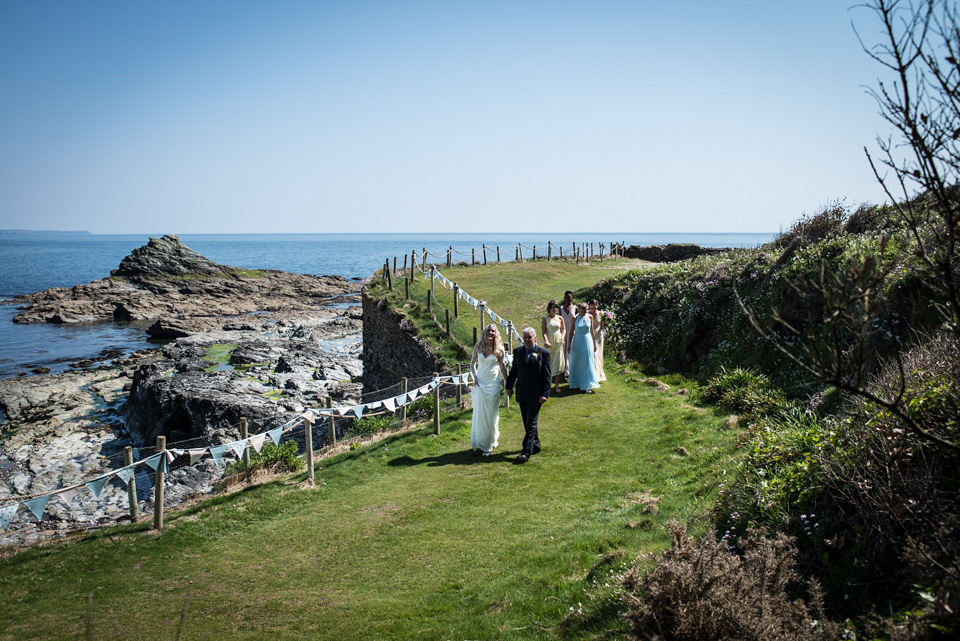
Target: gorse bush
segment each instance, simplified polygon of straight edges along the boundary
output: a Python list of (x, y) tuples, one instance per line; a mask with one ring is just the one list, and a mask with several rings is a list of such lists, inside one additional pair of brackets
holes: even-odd
[(665, 552), (654, 570), (645, 575), (635, 570), (625, 577), (627, 613), (631, 637), (638, 640), (659, 639), (670, 641), (766, 641), (827, 640), (839, 638), (841, 627), (825, 618), (819, 588), (815, 582), (807, 582), (805, 599), (795, 571), (796, 553), (789, 538), (783, 535), (768, 539), (753, 531), (741, 541), (742, 553), (736, 553), (728, 543), (709, 534), (698, 543), (688, 536), (683, 525), (674, 523), (669, 526), (673, 537), (672, 547)]

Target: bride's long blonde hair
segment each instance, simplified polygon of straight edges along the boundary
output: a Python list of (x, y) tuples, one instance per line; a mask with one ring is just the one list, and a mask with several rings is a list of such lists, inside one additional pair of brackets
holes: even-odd
[(486, 354), (487, 344), (485, 337), (487, 330), (491, 328), (495, 331), (494, 348), (493, 353), (499, 358), (503, 358), (505, 351), (498, 327), (495, 324), (491, 323), (484, 327), (480, 338), (475, 347), (479, 352)]

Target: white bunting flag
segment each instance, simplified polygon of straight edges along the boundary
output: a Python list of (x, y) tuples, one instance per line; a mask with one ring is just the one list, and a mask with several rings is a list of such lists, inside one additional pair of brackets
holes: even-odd
[(409, 402), (413, 402), (417, 397), (419, 394), (419, 389), (415, 389), (410, 391), (407, 394)]
[(253, 436), (249, 438), (250, 443), (253, 447), (256, 452), (259, 453), (267, 437), (266, 433), (262, 433)]
[(72, 489), (57, 493), (62, 502), (69, 508), (71, 505), (73, 499), (79, 490), (76, 489)]
[(188, 450), (189, 458), (189, 465), (193, 465), (203, 457), (206, 453), (208, 451), (207, 448), (192, 448)]
[(396, 406), (395, 399), (391, 398), (389, 399), (385, 399), (382, 401), (384, 408), (388, 410), (390, 413), (394, 413), (396, 410)]

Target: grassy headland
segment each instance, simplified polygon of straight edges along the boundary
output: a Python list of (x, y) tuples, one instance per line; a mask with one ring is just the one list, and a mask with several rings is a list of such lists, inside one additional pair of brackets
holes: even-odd
[[(622, 577), (639, 555), (668, 548), (667, 520), (681, 520), (697, 533), (707, 530), (723, 472), (733, 467), (738, 430), (726, 429), (726, 413), (693, 405), (679, 375), (654, 381), (634, 367), (620, 365), (607, 357), (608, 380), (595, 395), (561, 393), (549, 401), (541, 416), (542, 453), (526, 465), (513, 465), (523, 433), (517, 407), (502, 410), (500, 447), (486, 460), (469, 451), (470, 411), (444, 412), (440, 436), (432, 436), (432, 425), (403, 432), (318, 462), (315, 489), (302, 486), (303, 473), (202, 502), (167, 518), (167, 528), (157, 533), (144, 524), (115, 527), (68, 542), (9, 554), (0, 560), (2, 639), (76, 638), (92, 627), (94, 638), (150, 639), (175, 637), (182, 608), (187, 607), (179, 638), (284, 639), (623, 638)], [(540, 262), (442, 270), (502, 316), (537, 327), (545, 302), (569, 289), (580, 292), (627, 264)], [(415, 320), (423, 336), (432, 324), (422, 312)], [(401, 281), (391, 304), (403, 308)], [(86, 623), (88, 597), (91, 593), (90, 624)]]

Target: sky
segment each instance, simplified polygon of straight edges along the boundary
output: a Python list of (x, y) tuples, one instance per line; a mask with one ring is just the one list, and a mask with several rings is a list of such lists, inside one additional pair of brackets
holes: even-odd
[(867, 90), (885, 71), (864, 53), (853, 27), (871, 45), (881, 36), (873, 14), (845, 0), (770, 1), (528, 0), (261, 0), (0, 0), (0, 229), (81, 230), (99, 233), (621, 232), (776, 232), (840, 199), (852, 205), (886, 202), (863, 152), (890, 133)]

